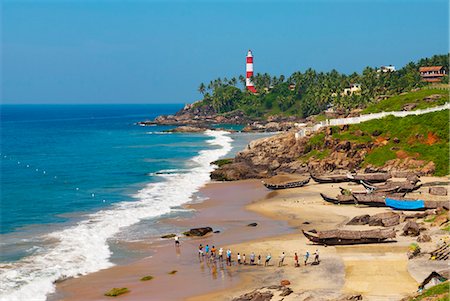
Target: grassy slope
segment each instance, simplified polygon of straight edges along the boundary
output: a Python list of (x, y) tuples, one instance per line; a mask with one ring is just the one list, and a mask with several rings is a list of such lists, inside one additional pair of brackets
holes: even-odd
[[(371, 164), (377, 166), (382, 166), (389, 160), (397, 158), (397, 151), (403, 151), (410, 157), (428, 162), (433, 161), (436, 166), (436, 175), (441, 176), (449, 174), (449, 110), (439, 111), (417, 116), (410, 116), (403, 118), (389, 116), (380, 120), (373, 120), (358, 124), (350, 125), (348, 130), (340, 131), (336, 126), (333, 132), (333, 138), (343, 141), (348, 141), (360, 143), (376, 142), (376, 140), (387, 140), (387, 144), (382, 146), (375, 147), (365, 158), (364, 165)], [(317, 159), (322, 159), (330, 152), (318, 151), (314, 149), (320, 149), (325, 137), (322, 132), (313, 136), (308, 143), (313, 150), (299, 159), (305, 161), (313, 156)], [(376, 137), (372, 136), (376, 130), (380, 134)], [(401, 140), (397, 143), (394, 143), (394, 138)], [(390, 150), (395, 146), (396, 150)]]
[[(381, 101), (377, 103), (369, 105), (366, 109), (363, 110), (362, 114), (381, 112), (394, 111), (401, 111), (404, 105), (410, 103), (414, 103), (417, 105), (415, 109), (422, 109), (435, 106), (441, 105), (449, 101), (449, 91), (441, 89), (423, 89), (415, 92), (411, 92), (401, 95), (397, 95)], [(436, 94), (442, 95), (440, 99), (434, 102), (428, 102), (424, 101), (424, 98)]]
[(432, 287), (427, 290), (426, 289), (423, 293), (416, 297), (411, 298), (410, 301), (430, 300), (439, 301), (445, 301), (449, 300), (449, 293), (450, 287), (449, 281), (445, 282)]

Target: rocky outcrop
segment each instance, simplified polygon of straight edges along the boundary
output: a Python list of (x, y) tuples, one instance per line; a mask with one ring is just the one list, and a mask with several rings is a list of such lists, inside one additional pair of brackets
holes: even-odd
[(208, 128), (203, 127), (185, 126), (180, 126), (173, 129), (168, 130), (165, 132), (182, 133), (194, 133), (203, 132), (207, 130)]
[(418, 236), (420, 233), (420, 228), (418, 224), (416, 222), (412, 221), (408, 221), (403, 228), (403, 235), (406, 236)]
[(195, 228), (191, 229), (190, 230), (183, 233), (186, 236), (203, 236), (213, 231), (214, 230), (210, 227), (203, 227), (199, 228)]
[(391, 227), (399, 224), (400, 222), (400, 216), (398, 213), (392, 212), (381, 212), (383, 213), (379, 213), (372, 216), (368, 215), (369, 214), (354, 217), (354, 218), (347, 223), (347, 225), (365, 225), (374, 226)]
[[(274, 297), (278, 296), (279, 297), (285, 297), (293, 293), (292, 289), (284, 285), (273, 285), (271, 286), (263, 287), (254, 290), (248, 293), (242, 295), (236, 298), (233, 298), (232, 301), (270, 301)], [(283, 300), (284, 298), (279, 299), (277, 297), (276, 300)]]

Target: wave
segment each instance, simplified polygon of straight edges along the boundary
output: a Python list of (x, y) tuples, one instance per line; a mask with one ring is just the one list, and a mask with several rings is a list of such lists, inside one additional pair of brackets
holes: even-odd
[(0, 268), (0, 300), (16, 301), (23, 300), (46, 300), (47, 295), (55, 291), (55, 280), (83, 275), (113, 266), (109, 259), (112, 254), (108, 244), (108, 239), (112, 238), (123, 229), (145, 219), (168, 213), (175, 207), (192, 200), (192, 196), (209, 180), (209, 175), (214, 167), (209, 163), (226, 155), (232, 148), (231, 144), (232, 140), (227, 132), (217, 131), (206, 131), (205, 134), (212, 138), (206, 142), (216, 148), (200, 151), (197, 156), (191, 159), (192, 168), (186, 173), (173, 173), (160, 175), (166, 181), (149, 184), (134, 195), (137, 200), (133, 202), (124, 202), (118, 203), (109, 208), (87, 215), (85, 219), (69, 228), (44, 235), (43, 239), (56, 240), (55, 244), (45, 252), (23, 258), (19, 261), (6, 264)]

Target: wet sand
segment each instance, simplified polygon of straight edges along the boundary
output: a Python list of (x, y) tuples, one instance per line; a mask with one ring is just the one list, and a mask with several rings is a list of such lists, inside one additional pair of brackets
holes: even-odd
[[(264, 188), (258, 180), (227, 183), (210, 183), (201, 190), (201, 195), (209, 199), (204, 202), (185, 206), (197, 210), (192, 218), (167, 219), (163, 221), (186, 229), (196, 227), (209, 226), (222, 232), (199, 238), (182, 238), (180, 252), (176, 251), (172, 240), (158, 240), (151, 245), (144, 242), (137, 244), (137, 248), (148, 248), (149, 257), (126, 265), (115, 267), (75, 279), (71, 279), (58, 284), (57, 298), (64, 300), (111, 300), (103, 293), (114, 287), (127, 287), (132, 291), (120, 297), (121, 300), (228, 300), (262, 286), (279, 284), (282, 279), (289, 279), (294, 292), (283, 300), (329, 300), (344, 294), (363, 294), (366, 300), (399, 300), (404, 296), (414, 292), (423, 276), (435, 269), (446, 266), (445, 262), (432, 265), (408, 260), (406, 254), (409, 244), (416, 239), (399, 235), (394, 243), (347, 246), (323, 246), (313, 245), (301, 234), (301, 230), (323, 230), (336, 228), (357, 229), (374, 229), (368, 226), (345, 226), (353, 216), (391, 211), (387, 208), (373, 208), (328, 204), (321, 199), (319, 191), (334, 196), (339, 193), (339, 186), (361, 191), (361, 186), (349, 183), (325, 184), (309, 183), (306, 187), (271, 192)], [(235, 260), (237, 252), (247, 254), (247, 262), (251, 251), (264, 258), (269, 252), (272, 256), (271, 266), (267, 267), (235, 264), (231, 267), (200, 262), (197, 256), (197, 248), (200, 243), (231, 249)], [(320, 264), (294, 267), (294, 252), (298, 253), (301, 263), (306, 250), (313, 254), (317, 249), (320, 254)], [(282, 251), (287, 254), (283, 267), (278, 267), (278, 258)], [(140, 277), (151, 275), (156, 278), (148, 282), (139, 282)], [(258, 227), (247, 227), (250, 222), (258, 222)], [(178, 270), (174, 276), (166, 274), (172, 270)], [(429, 178), (422, 181), (432, 181), (437, 179)], [(422, 188), (417, 195), (428, 189)], [(427, 242), (430, 248), (435, 244)]]
[[(188, 296), (192, 296), (229, 288), (238, 284), (243, 280), (239, 278), (240, 270), (234, 267), (230, 268), (212, 265), (205, 261), (200, 262), (197, 255), (197, 248), (200, 243), (225, 247), (228, 244), (245, 241), (292, 232), (294, 230), (284, 221), (277, 221), (243, 209), (248, 204), (266, 197), (267, 191), (259, 181), (243, 181), (230, 183), (212, 183), (205, 186), (201, 191), (202, 196), (208, 198), (205, 202), (185, 206), (197, 210), (193, 217), (189, 218), (168, 219), (161, 221), (187, 229), (197, 227), (209, 226), (221, 232), (207, 235), (201, 238), (192, 238), (182, 237), (180, 249), (174, 247), (174, 240), (166, 240), (162, 239), (152, 242), (133, 243), (133, 248), (140, 248), (142, 253), (148, 247), (148, 257), (129, 264), (117, 266), (84, 276), (67, 280), (57, 285), (57, 293), (51, 298), (57, 300), (111, 300), (104, 293), (114, 287), (127, 287), (131, 292), (120, 296), (120, 300), (183, 300)], [(152, 275), (155, 279), (145, 282), (139, 281), (140, 277)], [(258, 227), (247, 227), (250, 222), (258, 222)], [(171, 275), (167, 273), (175, 269), (177, 274)]]

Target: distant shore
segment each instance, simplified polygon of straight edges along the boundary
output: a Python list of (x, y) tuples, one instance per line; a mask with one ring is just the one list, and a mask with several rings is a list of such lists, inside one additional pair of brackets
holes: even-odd
[[(318, 300), (329, 300), (345, 294), (362, 294), (366, 300), (376, 300), (381, 297), (391, 300), (399, 300), (404, 296), (415, 292), (419, 283), (433, 270), (446, 268), (445, 262), (432, 262), (421, 260), (408, 261), (407, 254), (409, 244), (416, 239), (397, 235), (396, 243), (355, 246), (328, 247), (312, 245), (301, 233), (301, 229), (313, 229), (322, 230), (343, 227), (346, 222), (355, 216), (363, 214), (374, 214), (390, 210), (386, 208), (360, 208), (352, 206), (328, 205), (320, 199), (319, 191), (333, 195), (339, 191), (338, 185), (311, 183), (304, 187), (275, 192), (268, 191), (256, 180), (208, 184), (199, 192), (208, 200), (199, 204), (186, 205), (197, 211), (192, 218), (168, 219), (162, 222), (182, 227), (189, 228), (201, 226), (210, 226), (221, 233), (210, 234), (202, 238), (182, 238), (179, 253), (175, 249), (173, 240), (143, 241), (133, 246), (149, 253), (147, 258), (122, 266), (118, 266), (75, 279), (70, 279), (57, 285), (57, 296), (59, 300), (110, 300), (102, 294), (114, 287), (127, 287), (131, 292), (120, 296), (120, 300), (228, 300), (263, 286), (279, 284), (282, 279), (290, 280), (293, 293), (283, 300), (299, 300), (310, 295)], [(264, 257), (270, 252), (273, 258), (270, 267), (242, 265), (234, 265), (230, 268), (198, 261), (197, 248), (200, 244), (232, 249), (234, 261), (237, 253), (247, 254), (247, 262), (251, 252)], [(316, 249), (320, 252), (321, 265), (295, 268), (293, 260), (294, 251), (298, 253), (301, 263), (307, 250), (312, 254)], [(432, 249), (442, 232), (433, 236), (433, 242), (421, 243), (421, 247)], [(285, 267), (276, 267), (278, 257), (282, 252), (286, 252)], [(155, 278), (150, 281), (141, 283), (140, 278), (149, 275)], [(368, 226), (344, 226), (351, 229), (367, 229)], [(423, 178), (423, 181), (436, 181), (440, 178)], [(355, 188), (351, 183), (339, 186)], [(256, 228), (246, 225), (256, 221)], [(172, 270), (178, 271), (175, 275), (167, 275)]]

